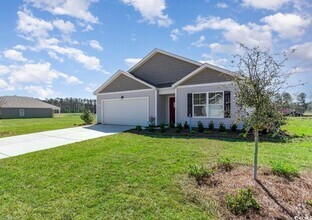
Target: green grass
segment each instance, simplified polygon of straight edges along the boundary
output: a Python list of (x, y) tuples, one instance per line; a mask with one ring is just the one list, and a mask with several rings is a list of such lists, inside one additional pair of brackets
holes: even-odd
[(18, 135), (37, 132), (51, 130), (66, 128), (75, 126), (73, 124), (80, 124), (84, 122), (80, 118), (81, 113), (69, 113), (67, 114), (55, 114), (54, 118), (34, 118), (26, 119), (28, 118), (22, 119), (0, 119), (0, 138), (3, 137)]
[[(220, 156), (231, 158), (233, 162), (251, 164), (253, 156), (253, 143), (234, 140), (217, 140), (201, 138), (178, 138), (145, 136), (127, 133), (95, 139), (48, 150), (0, 160), (0, 219), (93, 219), (204, 219), (215, 218), (212, 214), (186, 199), (179, 183), (181, 176), (187, 174), (187, 169), (190, 164), (207, 164), (216, 162)], [(307, 170), (312, 168), (312, 154), (311, 141), (300, 141), (288, 143), (272, 143), (264, 142), (260, 144), (259, 155), (259, 164), (269, 166), (271, 160), (276, 159), (290, 162), (301, 170)]]
[(312, 136), (312, 118), (311, 116), (308, 116), (304, 117), (288, 117), (287, 120), (287, 124), (282, 127), (282, 129), (285, 129), (289, 135), (302, 136)]
[[(0, 160), (0, 219), (214, 219), (213, 209), (204, 209), (196, 203), (187, 200), (181, 185), (181, 179), (187, 175), (189, 164), (208, 164), (217, 163), (220, 157), (231, 158), (232, 163), (253, 164), (253, 143), (241, 140), (196, 138), (182, 138), (165, 136), (139, 135), (128, 133), (123, 133), (116, 135), (100, 138), (64, 146), (52, 149)], [(259, 148), (259, 165), (270, 167), (270, 161), (277, 160), (292, 164), (300, 171), (312, 169), (312, 138), (306, 137), (293, 139), (287, 143), (275, 142), (261, 142)]]

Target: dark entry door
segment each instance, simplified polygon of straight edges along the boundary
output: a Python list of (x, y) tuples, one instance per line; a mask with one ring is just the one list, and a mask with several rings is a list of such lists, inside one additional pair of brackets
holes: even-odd
[(169, 97), (169, 122), (171, 122), (175, 123), (175, 97)]

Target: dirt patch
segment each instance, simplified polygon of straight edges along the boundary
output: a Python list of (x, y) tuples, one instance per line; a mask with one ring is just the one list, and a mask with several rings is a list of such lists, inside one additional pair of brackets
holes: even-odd
[[(253, 171), (251, 166), (235, 165), (231, 172), (218, 171), (214, 174), (210, 182), (206, 185), (198, 186), (195, 180), (185, 176), (185, 178), (181, 183), (188, 199), (204, 208), (210, 209), (215, 216), (224, 219), (300, 219), (308, 220), (312, 219), (312, 207), (306, 203), (312, 199), (312, 173), (301, 173), (300, 178), (296, 178), (292, 181), (273, 175), (268, 169), (262, 168), (259, 169), (258, 176), (259, 181), (255, 182), (252, 178)], [(261, 207), (258, 212), (248, 213), (247, 215), (239, 216), (234, 215), (228, 211), (224, 197), (228, 193), (233, 194), (240, 188), (246, 188), (251, 186), (254, 190), (254, 197)]]

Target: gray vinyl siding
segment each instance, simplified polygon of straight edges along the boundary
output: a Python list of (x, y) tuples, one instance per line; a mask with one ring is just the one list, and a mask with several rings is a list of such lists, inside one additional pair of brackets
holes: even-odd
[(231, 77), (229, 75), (219, 72), (215, 70), (206, 68), (192, 77), (187, 80), (180, 85), (185, 85), (200, 84), (209, 83), (224, 82), (231, 81)]
[[(235, 88), (233, 84), (229, 84), (231, 85), (215, 85), (207, 86), (185, 87), (177, 87), (176, 106), (177, 106), (176, 113), (177, 122), (181, 122), (182, 123), (186, 121), (190, 122), (187, 116), (187, 94), (189, 93), (200, 92), (208, 92), (227, 91), (231, 91), (231, 100), (232, 98), (231, 107), (231, 118), (209, 118), (205, 117), (197, 118), (192, 117), (192, 127), (197, 127), (197, 121), (201, 121), (206, 129), (208, 127), (208, 123), (212, 120), (214, 122), (215, 128), (218, 128), (221, 122), (225, 124), (226, 128), (230, 128), (231, 124), (235, 121), (236, 111), (237, 113), (237, 108), (233, 99), (234, 95)], [(239, 128), (241, 128), (241, 124), (240, 123)]]
[(135, 90), (146, 89), (151, 88), (129, 77), (122, 74), (120, 75), (106, 87), (101, 91), (99, 92), (102, 93), (117, 92), (122, 91), (128, 91)]
[(134, 92), (126, 92), (128, 91), (115, 93), (108, 94), (102, 93), (104, 94), (98, 94), (97, 97), (97, 110), (96, 108), (97, 123), (101, 123), (102, 121), (102, 109), (101, 111), (103, 100), (106, 99), (120, 99), (121, 95), (122, 96), (125, 98), (131, 98), (148, 97), (149, 101), (149, 115), (154, 117), (156, 116), (155, 111), (155, 91), (154, 89), (151, 89), (142, 91)]
[[(0, 114), (0, 118), (4, 119), (17, 118), (52, 118), (53, 116), (53, 111), (52, 109), (44, 108), (2, 108), (1, 110), (0, 108), (1, 113)], [(20, 116), (19, 114), (19, 110), (21, 109), (24, 109), (24, 116)]]
[(151, 59), (145, 62), (144, 64), (134, 71), (130, 72), (139, 78), (151, 83), (157, 87), (163, 87), (162, 85), (166, 84), (166, 86), (170, 85), (176, 82), (184, 77), (199, 67), (199, 66), (170, 56), (158, 53), (154, 55)]

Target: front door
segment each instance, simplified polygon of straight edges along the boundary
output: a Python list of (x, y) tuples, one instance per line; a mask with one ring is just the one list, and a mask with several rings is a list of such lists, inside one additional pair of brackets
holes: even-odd
[(175, 123), (175, 97), (169, 97), (169, 123), (171, 122)]

